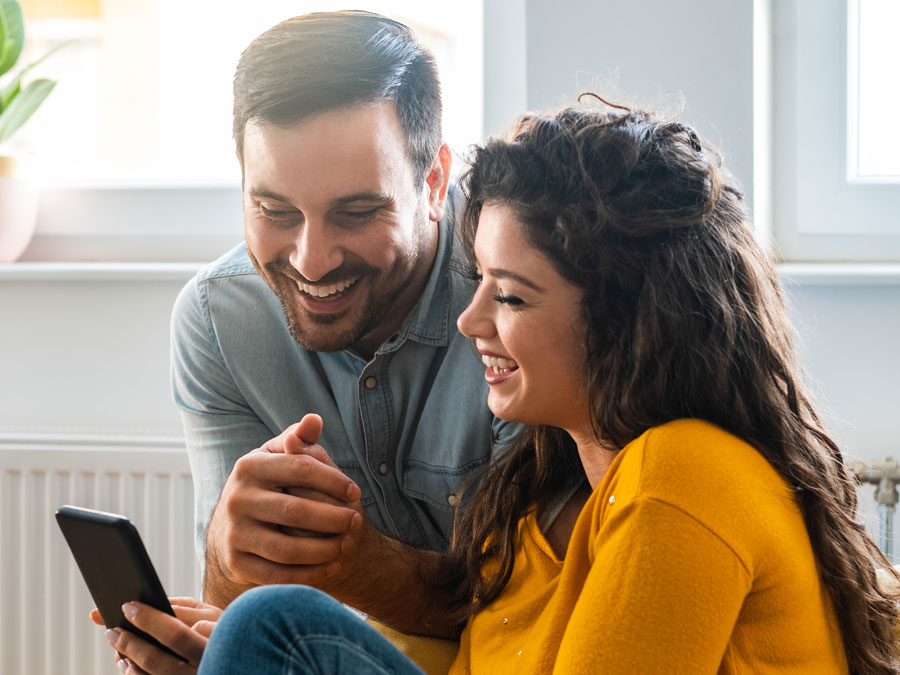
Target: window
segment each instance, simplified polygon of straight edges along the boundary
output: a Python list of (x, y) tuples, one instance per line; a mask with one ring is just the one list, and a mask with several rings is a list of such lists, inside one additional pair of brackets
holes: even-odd
[(900, 44), (895, 37), (900, 24), (900, 2), (880, 0), (850, 0), (848, 8), (848, 106), (847, 132), (848, 136), (848, 180), (878, 184), (900, 183), (900, 134), (887, 128), (885, 117), (895, 117), (900, 108), (900, 89), (895, 85), (900, 63)]
[(900, 66), (900, 53), (895, 36), (900, 23), (900, 5), (893, 0), (822, 0), (814, 3), (801, 0), (772, 1), (773, 55), (773, 158), (772, 195), (775, 239), (782, 257), (791, 261), (900, 261), (900, 141), (893, 118), (900, 103), (894, 82)]
[[(59, 80), (55, 91), (17, 137), (18, 152), (31, 153), (43, 183), (37, 236), (24, 260), (71, 260), (108, 259), (205, 260), (223, 252), (241, 238), (240, 176), (231, 135), (231, 80), (240, 52), (254, 37), (279, 21), (304, 12), (344, 8), (346, 2), (279, 0), (256, 3), (195, 0), (82, 0), (74, 1), (24, 0), (28, 51), (32, 57), (72, 36), (79, 40), (41, 64), (39, 74)], [(411, 26), (437, 57), (444, 91), (444, 137), (456, 152), (481, 138), (482, 129), (482, 1), (463, 0), (450, 12), (428, 2), (371, 0), (358, 5), (393, 17)]]

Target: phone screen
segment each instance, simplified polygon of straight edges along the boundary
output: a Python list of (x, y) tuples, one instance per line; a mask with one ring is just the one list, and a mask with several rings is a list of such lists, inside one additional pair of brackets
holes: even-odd
[(107, 627), (124, 629), (180, 659), (184, 659), (127, 621), (121, 609), (123, 604), (130, 601), (138, 601), (174, 616), (170, 603), (138, 533), (132, 522), (125, 516), (71, 506), (61, 506), (56, 513), (56, 519), (71, 550), (91, 595)]

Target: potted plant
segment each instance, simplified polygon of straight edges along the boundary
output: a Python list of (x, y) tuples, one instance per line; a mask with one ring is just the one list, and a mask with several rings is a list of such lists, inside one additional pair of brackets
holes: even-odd
[(43, 102), (57, 83), (45, 78), (35, 79), (25, 84), (24, 79), (27, 73), (51, 53), (64, 45), (58, 46), (33, 63), (13, 72), (23, 49), (25, 38), (22, 11), (18, 0), (0, 0), (0, 262), (11, 262), (21, 255), (33, 235), (37, 211), (37, 186), (16, 174), (16, 160), (2, 152), (5, 143), (31, 116)]

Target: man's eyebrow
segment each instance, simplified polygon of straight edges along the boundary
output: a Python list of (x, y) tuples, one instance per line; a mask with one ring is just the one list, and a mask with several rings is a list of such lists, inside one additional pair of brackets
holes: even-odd
[(352, 202), (361, 201), (382, 203), (390, 201), (391, 197), (388, 195), (376, 192), (361, 192), (343, 196), (337, 199), (332, 202), (332, 207), (341, 206)]
[(539, 293), (546, 292), (543, 288), (526, 278), (514, 272), (499, 268), (492, 268), (487, 271), (495, 278), (500, 279), (511, 279), (528, 287)]
[(274, 191), (263, 188), (251, 188), (248, 192), (252, 197), (259, 198), (265, 198), (290, 204), (291, 200), (285, 196)]
[[(383, 203), (390, 201), (391, 197), (385, 194), (369, 191), (354, 193), (337, 198), (331, 204), (332, 208), (342, 206), (352, 202), (361, 201)], [(248, 193), (255, 198), (264, 198), (282, 202), (288, 204), (292, 203), (291, 199), (275, 191), (264, 188), (251, 188)]]

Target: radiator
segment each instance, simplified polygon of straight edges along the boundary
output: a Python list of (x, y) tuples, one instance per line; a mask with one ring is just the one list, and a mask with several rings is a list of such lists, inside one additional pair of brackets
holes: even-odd
[(88, 613), (94, 606), (53, 516), (59, 505), (70, 504), (127, 515), (135, 523), (168, 594), (200, 596), (199, 566), (193, 548), (192, 486), (186, 453), (176, 439), (98, 439), (0, 438), (0, 675), (90, 675), (118, 673), (111, 649), (103, 636), (104, 630), (88, 621)]

